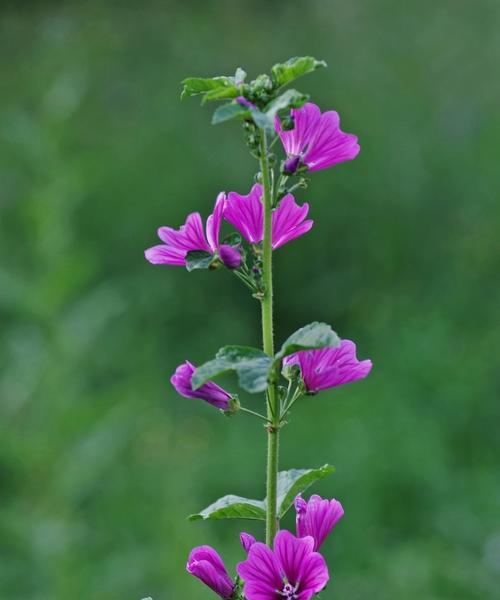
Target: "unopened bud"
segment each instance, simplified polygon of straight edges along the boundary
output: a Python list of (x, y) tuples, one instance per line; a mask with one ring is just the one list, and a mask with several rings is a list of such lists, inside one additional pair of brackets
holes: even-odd
[(238, 248), (228, 245), (222, 244), (219, 249), (219, 256), (221, 260), (227, 268), (232, 269), (236, 269), (241, 266), (242, 258), (241, 253)]
[(227, 409), (223, 411), (225, 416), (229, 416), (227, 417), (233, 416), (239, 411), (240, 407), (240, 403), (238, 398), (239, 397), (235, 395), (230, 398)]
[(294, 156), (292, 157), (287, 159), (284, 163), (283, 168), (283, 172), (287, 175), (292, 175), (296, 172), (299, 167), (301, 161), (301, 157), (299, 156)]

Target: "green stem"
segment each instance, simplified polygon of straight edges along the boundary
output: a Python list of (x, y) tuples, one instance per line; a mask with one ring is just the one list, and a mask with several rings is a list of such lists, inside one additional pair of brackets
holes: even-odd
[[(274, 356), (273, 321), (273, 295), (272, 272), (272, 205), (273, 201), (271, 185), (266, 133), (261, 131), (260, 161), (262, 177), (264, 213), (264, 230), (262, 262), (262, 275), (264, 287), (263, 297), (261, 301), (263, 349), (270, 356)], [(278, 528), (277, 503), (277, 482), (278, 470), (280, 414), (278, 403), (278, 395), (275, 381), (270, 383), (267, 390), (267, 413), (269, 422), (268, 431), (267, 476), (266, 480), (267, 494), (266, 533), (266, 543), (271, 547)]]
[[(280, 420), (284, 418), (286, 414), (291, 408), (298, 398), (302, 395), (302, 391), (298, 388), (294, 392), (293, 396), (288, 402), (282, 409), (281, 418)], [(288, 399), (288, 394), (287, 396), (287, 401)]]
[(241, 407), (240, 405), (239, 410), (246, 413), (257, 417), (267, 422), (268, 422), (268, 418), (265, 416), (255, 411), (253, 411), (242, 406)]

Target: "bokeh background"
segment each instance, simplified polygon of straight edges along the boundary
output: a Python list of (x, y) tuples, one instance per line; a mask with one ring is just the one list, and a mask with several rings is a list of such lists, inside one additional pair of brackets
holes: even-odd
[[(182, 268), (152, 267), (143, 258), (143, 249), (154, 244), (157, 225), (180, 225), (190, 210), (207, 215), (219, 190), (248, 191), (255, 168), (236, 125), (210, 126), (211, 107), (200, 108), (196, 99), (179, 102), (179, 81), (189, 75), (231, 74), (241, 65), (253, 76), (294, 55), (312, 54), (330, 66), (296, 83), (325, 109), (337, 108), (345, 130), (359, 135), (363, 150), (357, 160), (314, 175), (310, 188), (297, 196), (310, 202), (315, 229), (276, 254), (277, 340), (311, 320), (329, 321), (342, 336), (357, 340), (360, 358), (371, 357), (375, 367), (369, 379), (301, 402), (283, 436), (282, 468), (309, 467), (332, 462), (338, 471), (314, 490), (341, 499), (347, 513), (324, 548), (334, 577), (323, 597), (350, 600), (456, 600), (497, 598), (500, 584), (499, 287), (500, 5), (496, 0), (434, 0), (264, 1), (24, 2), (2, 2), (0, 17), (0, 251), (0, 398), (0, 598), (31, 600), (136, 600), (150, 594), (156, 600), (209, 598), (210, 592), (183, 571), (189, 548), (207, 542), (217, 547), (231, 566), (244, 557), (237, 540), (241, 526), (261, 536), (260, 525), (232, 522), (190, 523), (184, 518), (227, 492), (262, 498), (265, 436), (260, 424), (242, 416), (226, 420), (205, 404), (176, 397), (167, 379), (184, 358), (201, 363), (225, 343), (260, 344), (258, 305), (227, 271), (186, 273)], [(250, 406), (259, 407), (260, 398), (244, 398)]]

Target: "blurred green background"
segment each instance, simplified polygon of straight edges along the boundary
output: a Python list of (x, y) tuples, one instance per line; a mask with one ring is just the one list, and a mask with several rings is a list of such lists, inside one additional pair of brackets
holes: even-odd
[[(260, 344), (258, 305), (227, 271), (186, 273), (183, 269), (151, 266), (143, 258), (143, 249), (155, 244), (158, 225), (180, 226), (188, 212), (198, 210), (206, 217), (220, 189), (248, 192), (255, 167), (236, 124), (210, 126), (211, 108), (200, 108), (196, 100), (179, 102), (179, 80), (189, 75), (231, 74), (240, 65), (252, 76), (293, 55), (312, 54), (330, 66), (296, 83), (324, 108), (338, 109), (344, 130), (358, 134), (363, 149), (357, 160), (314, 175), (310, 188), (297, 197), (310, 202), (315, 229), (276, 254), (277, 340), (311, 320), (329, 321), (342, 336), (357, 340), (360, 357), (374, 360), (369, 379), (301, 402), (283, 436), (282, 468), (336, 464), (337, 472), (314, 490), (341, 499), (347, 513), (324, 548), (334, 577), (323, 597), (347, 600), (494, 599), (500, 587), (499, 375), (498, 366), (500, 288), (499, 284), (500, 6), (497, 0), (238, 2), (2, 2), (0, 32), (0, 223), (0, 366), (0, 599), (47, 600), (205, 599), (211, 593), (183, 571), (190, 547), (207, 542), (217, 547), (230, 566), (244, 557), (238, 542), (239, 522), (188, 523), (184, 517), (226, 493), (263, 497), (265, 434), (260, 424), (243, 416), (226, 420), (205, 404), (176, 397), (167, 379), (184, 358), (200, 363), (226, 343)], [(259, 525), (243, 524), (244, 528), (261, 536)], [(244, 398), (254, 408), (262, 400)]]

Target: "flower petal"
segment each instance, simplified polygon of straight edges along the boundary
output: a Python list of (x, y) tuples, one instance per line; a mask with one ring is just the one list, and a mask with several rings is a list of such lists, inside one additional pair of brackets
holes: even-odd
[(299, 588), (300, 592), (299, 597), (300, 600), (309, 600), (313, 595), (318, 593), (325, 587), (329, 580), (328, 568), (324, 559), (318, 552), (312, 552), (306, 557), (302, 563), (302, 569), (300, 575), (300, 584)]
[(309, 205), (305, 202), (301, 207), (297, 204), (292, 194), (288, 194), (283, 197), (278, 206), (273, 210), (272, 219), (272, 229), (273, 249), (277, 248), (309, 231), (313, 225), (313, 220), (304, 221), (309, 211)]
[(244, 550), (248, 553), (250, 549), (256, 541), (255, 537), (245, 532), (241, 532), (240, 535), (240, 542)]
[(311, 537), (298, 538), (286, 530), (280, 530), (277, 535), (274, 542), (274, 551), (281, 565), (283, 571), (289, 583), (294, 586), (299, 582), (303, 567), (303, 563), (307, 557), (313, 551), (314, 541)]
[(260, 542), (256, 542), (251, 547), (249, 551), (247, 560), (238, 564), (237, 569), (238, 574), (245, 581), (244, 590), (245, 595), (248, 600), (276, 600), (276, 590), (281, 590), (283, 583), (279, 562), (272, 550), (267, 546)]
[(224, 564), (220, 556), (214, 549), (209, 546), (200, 546), (192, 550), (189, 556), (186, 568), (189, 573), (196, 576), (215, 592), (223, 598), (229, 599), (233, 596), (234, 584), (228, 574)]
[(228, 410), (231, 395), (225, 390), (212, 381), (208, 381), (199, 388), (195, 390), (192, 389), (192, 378), (196, 368), (192, 363), (186, 360), (184, 364), (179, 365), (170, 380), (173, 386), (180, 395), (189, 398), (198, 398), (204, 400), (213, 406), (222, 410)]
[(161, 244), (162, 245), (157, 245), (150, 248), (145, 251), (145, 257), (151, 264), (165, 264), (182, 266), (186, 264), (185, 258), (186, 254), (186, 251)]
[(294, 129), (282, 132), (280, 124), (278, 119), (276, 123), (276, 129), (280, 137), (287, 154), (297, 156), (302, 154), (316, 134), (321, 118), (321, 112), (318, 106), (313, 103), (307, 103), (299, 109), (292, 109), (291, 114), (294, 121)]
[(224, 219), (230, 223), (251, 243), (258, 243), (262, 241), (263, 237), (263, 205), (261, 199), (263, 191), (261, 184), (255, 184), (252, 188), (248, 195), (241, 195), (235, 192), (229, 192), (225, 206), (224, 213)]
[(308, 391), (312, 393), (358, 380), (367, 376), (371, 370), (373, 363), (369, 360), (359, 361), (356, 357), (356, 346), (351, 340), (342, 340), (341, 345), (335, 348), (328, 347), (316, 350), (301, 351), (295, 354), (293, 358), (289, 357), (288, 361), (298, 359), (301, 371), (302, 378)]
[(207, 219), (206, 226), (206, 234), (208, 242), (212, 252), (216, 252), (219, 246), (219, 238), (220, 228), (222, 221), (226, 199), (225, 193), (221, 192), (217, 197), (213, 212)]
[(333, 528), (343, 515), (344, 511), (341, 503), (334, 499), (330, 500), (324, 499), (317, 495), (312, 495), (307, 503), (299, 496), (295, 499), (297, 535), (300, 537), (309, 536), (313, 537), (315, 543), (314, 550), (317, 551)]

